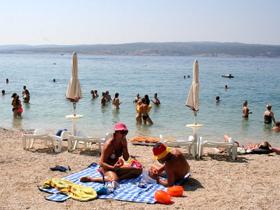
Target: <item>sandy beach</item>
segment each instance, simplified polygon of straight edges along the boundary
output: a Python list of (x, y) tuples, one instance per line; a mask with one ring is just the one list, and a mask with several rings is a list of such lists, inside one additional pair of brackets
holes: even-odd
[[(152, 205), (148, 204), (125, 202), (110, 200), (98, 199), (87, 202), (81, 202), (70, 199), (62, 203), (57, 203), (45, 200), (46, 193), (40, 192), (37, 186), (42, 184), (47, 179), (53, 177), (63, 177), (67, 173), (57, 172), (53, 172), (48, 168), (58, 165), (69, 165), (72, 170), (70, 173), (78, 171), (88, 166), (91, 162), (98, 161), (98, 152), (93, 150), (89, 151), (77, 150), (72, 153), (67, 152), (66, 147), (66, 141), (62, 153), (55, 154), (42, 143), (36, 143), (35, 148), (31, 151), (25, 151), (22, 147), (22, 131), (0, 129), (1, 144), (0, 145), (0, 209), (78, 209), (191, 209), (280, 209), (280, 184), (279, 180), (280, 174), (280, 156), (273, 153), (269, 155), (248, 155), (238, 156), (237, 161), (233, 162), (225, 155), (208, 155), (203, 157), (203, 160), (197, 161), (187, 156), (189, 162), (191, 166), (192, 177), (185, 187), (184, 197), (178, 198), (172, 198), (174, 204), (168, 206), (157, 204)], [(147, 167), (154, 163), (152, 158), (151, 147), (143, 146), (135, 146), (129, 143), (129, 151), (131, 155), (135, 155), (140, 162)]]

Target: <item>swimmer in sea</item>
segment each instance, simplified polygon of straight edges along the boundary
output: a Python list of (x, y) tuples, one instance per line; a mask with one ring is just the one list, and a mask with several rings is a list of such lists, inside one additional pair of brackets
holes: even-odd
[(154, 94), (154, 99), (152, 99), (152, 102), (156, 105), (160, 105), (160, 101), (157, 95), (157, 93)]

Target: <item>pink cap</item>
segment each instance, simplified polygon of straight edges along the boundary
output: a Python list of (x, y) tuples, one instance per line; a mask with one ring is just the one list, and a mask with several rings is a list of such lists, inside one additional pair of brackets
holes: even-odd
[(115, 124), (114, 127), (114, 131), (128, 131), (128, 130), (125, 124), (121, 122), (119, 122)]

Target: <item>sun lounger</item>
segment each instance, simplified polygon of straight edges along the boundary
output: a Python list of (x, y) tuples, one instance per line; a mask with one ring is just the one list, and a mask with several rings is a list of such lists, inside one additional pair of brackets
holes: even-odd
[(52, 138), (53, 142), (57, 144), (58, 145), (56, 150), (60, 152), (62, 147), (62, 141), (66, 141), (68, 140), (70, 136), (70, 132), (65, 130), (63, 130), (60, 135), (48, 135)]
[(229, 142), (225, 142), (213, 141), (203, 140), (201, 136), (199, 143), (199, 151), (198, 156), (201, 157), (202, 157), (203, 153), (203, 149), (206, 147), (218, 148), (222, 148), (226, 149), (227, 153), (229, 154), (232, 159), (232, 160), (236, 160), (237, 156), (237, 146), (231, 138)]
[(40, 140), (45, 142), (46, 147), (52, 147), (55, 153), (61, 152), (62, 144), (60, 140), (56, 139), (55, 139), (50, 135), (44, 131), (40, 129), (35, 129), (33, 133), (29, 134), (23, 134), (23, 148), (26, 150), (33, 148), (35, 139), (36, 141)]
[(90, 148), (93, 144), (97, 144), (98, 146), (98, 150), (101, 154), (102, 145), (105, 141), (106, 138), (98, 138), (87, 136), (84, 135), (80, 133), (79, 135), (73, 136), (75, 135), (70, 135), (68, 141), (68, 151), (72, 152), (73, 151), (78, 148), (79, 144), (81, 144), (85, 147), (83, 148)]
[(160, 137), (160, 141), (166, 144), (167, 146), (172, 147), (185, 147), (188, 151), (188, 153), (192, 155), (194, 157), (196, 157), (198, 153), (198, 142), (196, 142), (193, 136), (189, 136), (188, 138), (180, 138), (176, 139), (173, 141), (164, 140), (164, 139), (161, 134)]

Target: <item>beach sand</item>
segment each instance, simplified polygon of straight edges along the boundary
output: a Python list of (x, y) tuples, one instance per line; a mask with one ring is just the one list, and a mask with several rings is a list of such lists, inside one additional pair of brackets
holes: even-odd
[[(280, 156), (275, 154), (267, 155), (248, 155), (238, 156), (238, 160), (234, 162), (229, 160), (226, 155), (209, 155), (198, 161), (188, 158), (191, 167), (192, 177), (185, 187), (184, 197), (178, 198), (173, 198), (174, 204), (168, 206), (157, 204), (148, 204), (125, 202), (110, 200), (99, 199), (87, 202), (81, 202), (70, 199), (63, 203), (59, 203), (48, 201), (44, 198), (47, 194), (39, 191), (37, 186), (42, 184), (46, 179), (53, 177), (64, 177), (66, 173), (49, 171), (49, 168), (58, 165), (69, 165), (74, 173), (88, 166), (91, 162), (98, 161), (98, 152), (93, 150), (89, 151), (78, 150), (72, 153), (66, 152), (66, 144), (63, 152), (55, 155), (50, 149), (46, 149), (43, 143), (35, 143), (36, 148), (31, 151), (25, 151), (22, 147), (22, 131), (11, 131), (4, 129), (0, 129), (0, 137), (1, 141), (0, 148), (0, 210), (7, 209), (57, 209), (122, 209), (280, 209)], [(135, 155), (145, 166), (149, 166), (154, 162), (152, 158), (151, 147), (145, 146), (134, 146), (129, 143), (129, 151), (131, 155)]]

